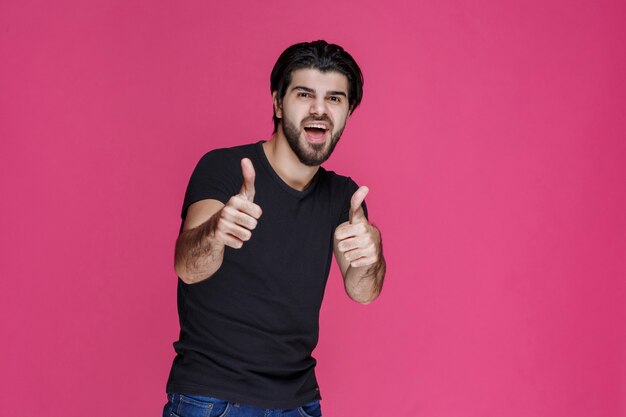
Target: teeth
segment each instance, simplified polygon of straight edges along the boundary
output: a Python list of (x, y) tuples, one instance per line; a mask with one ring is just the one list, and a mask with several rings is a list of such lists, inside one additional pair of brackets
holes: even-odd
[(305, 128), (317, 128), (325, 130), (327, 129), (326, 126), (318, 124), (309, 124), (311, 125), (306, 125)]

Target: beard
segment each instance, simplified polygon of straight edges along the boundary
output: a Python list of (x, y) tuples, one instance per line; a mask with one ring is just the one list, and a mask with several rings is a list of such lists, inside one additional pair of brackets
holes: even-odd
[[(281, 121), (284, 134), (291, 148), (303, 165), (312, 166), (319, 166), (329, 158), (338, 142), (342, 134), (345, 125), (334, 134), (331, 133), (331, 137), (329, 142), (325, 141), (321, 143), (311, 143), (306, 140), (300, 141), (304, 128), (299, 128), (294, 124), (284, 118)], [(301, 123), (316, 121), (326, 121), (329, 125), (329, 131), (333, 132), (334, 124), (328, 118), (307, 118)]]

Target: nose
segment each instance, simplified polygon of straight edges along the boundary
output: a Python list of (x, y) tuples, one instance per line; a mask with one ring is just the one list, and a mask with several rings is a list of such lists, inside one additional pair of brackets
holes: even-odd
[(316, 97), (311, 103), (310, 110), (310, 114), (318, 116), (326, 115), (326, 103), (324, 99), (324, 97)]

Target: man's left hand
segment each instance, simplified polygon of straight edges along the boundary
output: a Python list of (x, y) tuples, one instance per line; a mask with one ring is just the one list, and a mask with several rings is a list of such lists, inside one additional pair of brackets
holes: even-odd
[(365, 215), (361, 205), (369, 191), (368, 187), (362, 186), (352, 195), (348, 222), (344, 222), (335, 229), (335, 237), (338, 242), (337, 248), (352, 267), (363, 267), (370, 266), (376, 263), (379, 259), (381, 243), (379, 230), (369, 223)]

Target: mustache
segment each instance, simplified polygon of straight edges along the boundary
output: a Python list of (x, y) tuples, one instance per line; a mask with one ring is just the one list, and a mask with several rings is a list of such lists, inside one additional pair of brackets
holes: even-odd
[(318, 117), (311, 116), (302, 120), (301, 125), (312, 122), (326, 122), (329, 126), (330, 130), (334, 130), (334, 125), (332, 121), (328, 116), (324, 116)]

